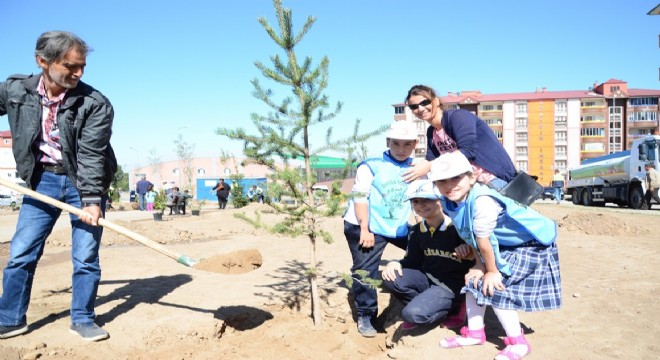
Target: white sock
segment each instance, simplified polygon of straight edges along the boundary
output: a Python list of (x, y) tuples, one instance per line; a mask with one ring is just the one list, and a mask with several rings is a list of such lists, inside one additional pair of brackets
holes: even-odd
[[(484, 327), (484, 315), (487, 307), (477, 305), (476, 300), (469, 292), (466, 296), (466, 309), (468, 320), (468, 329), (473, 331), (478, 330), (482, 330)], [(459, 336), (455, 338), (456, 342), (462, 346), (467, 346), (480, 344), (481, 339), (477, 338), (465, 337)], [(441, 339), (440, 345), (445, 348), (449, 347), (446, 339)]]
[(508, 337), (517, 337), (522, 333), (518, 314), (516, 310), (507, 309), (503, 309), (493, 308), (494, 312), (498, 318), (505, 332)]

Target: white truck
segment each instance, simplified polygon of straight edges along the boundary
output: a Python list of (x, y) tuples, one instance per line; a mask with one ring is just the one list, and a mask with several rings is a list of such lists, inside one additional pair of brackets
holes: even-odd
[(653, 163), (656, 170), (660, 170), (659, 161), (660, 135), (639, 138), (633, 141), (631, 149), (583, 161), (582, 165), (569, 169), (566, 193), (571, 195), (573, 203), (588, 206), (603, 206), (607, 203), (613, 203), (621, 207), (628, 206), (634, 209), (647, 209), (648, 207), (644, 200), (644, 195), (646, 191), (645, 182), (646, 172), (644, 166), (648, 163)]

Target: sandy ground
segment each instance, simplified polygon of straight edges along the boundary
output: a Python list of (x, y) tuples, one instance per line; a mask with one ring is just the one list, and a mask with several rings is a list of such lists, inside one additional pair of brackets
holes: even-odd
[[(348, 291), (340, 277), (350, 269), (350, 255), (344, 240), (341, 218), (325, 219), (320, 225), (334, 235), (335, 243), (318, 243), (323, 303), (323, 326), (315, 326), (311, 318), (307, 281), (303, 271), (308, 265), (309, 247), (307, 239), (282, 237), (254, 227), (232, 216), (239, 211), (252, 216), (258, 211), (266, 224), (276, 220), (264, 205), (253, 204), (243, 209), (203, 209), (201, 216), (167, 216), (158, 223), (147, 213), (136, 211), (108, 212), (109, 220), (157, 242), (169, 251), (203, 261), (196, 267), (187, 267), (146, 246), (106, 229), (101, 254), (103, 273), (97, 301), (97, 322), (111, 333), (110, 340), (90, 344), (69, 333), (70, 273), (70, 233), (64, 215), (51, 236), (37, 271), (28, 316), (30, 331), (25, 335), (0, 341), (0, 359), (410, 359), (491, 359), (503, 346), (503, 332), (492, 312), (487, 312), (487, 343), (481, 346), (452, 350), (441, 349), (438, 344), (441, 338), (455, 334), (454, 330), (438, 327), (421, 329), (405, 334), (398, 331), (400, 304), (381, 290), (379, 297), (381, 333), (373, 339), (362, 338), (356, 331)], [(535, 313), (521, 313), (521, 320), (533, 349), (529, 359), (656, 359), (660, 348), (655, 337), (660, 327), (660, 304), (657, 300), (660, 280), (657, 263), (660, 250), (660, 210), (634, 211), (611, 208), (589, 208), (540, 202), (533, 207), (560, 224), (559, 243), (564, 304), (561, 310)], [(5, 265), (16, 214), (2, 209), (0, 215), (0, 252), (0, 264)], [(388, 246), (382, 263), (402, 257), (402, 251)]]

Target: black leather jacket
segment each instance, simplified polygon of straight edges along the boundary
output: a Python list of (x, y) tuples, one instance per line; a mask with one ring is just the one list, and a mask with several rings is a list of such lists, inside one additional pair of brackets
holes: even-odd
[[(102, 195), (106, 193), (117, 169), (117, 162), (110, 141), (114, 112), (109, 100), (96, 90), (83, 82), (79, 82), (76, 88), (69, 90), (57, 113), (57, 120), (60, 131), (60, 142), (62, 149), (63, 165), (69, 178), (81, 194), (82, 202), (99, 202)], [(0, 116), (7, 114), (13, 141), (13, 151), (19, 176), (32, 188), (35, 183), (35, 178), (38, 174), (37, 160), (40, 153), (35, 141), (40, 133), (42, 114), (42, 108), (37, 88), (41, 74), (28, 76), (24, 75), (12, 75), (4, 82), (0, 83)]]

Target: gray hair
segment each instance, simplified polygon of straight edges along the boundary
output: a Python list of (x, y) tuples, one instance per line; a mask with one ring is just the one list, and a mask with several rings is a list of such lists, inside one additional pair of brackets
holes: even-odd
[(85, 42), (76, 35), (72, 33), (63, 31), (51, 31), (41, 34), (36, 43), (35, 55), (40, 57), (50, 64), (63, 58), (66, 53), (73, 47), (77, 48), (77, 50), (85, 57), (92, 49)]

